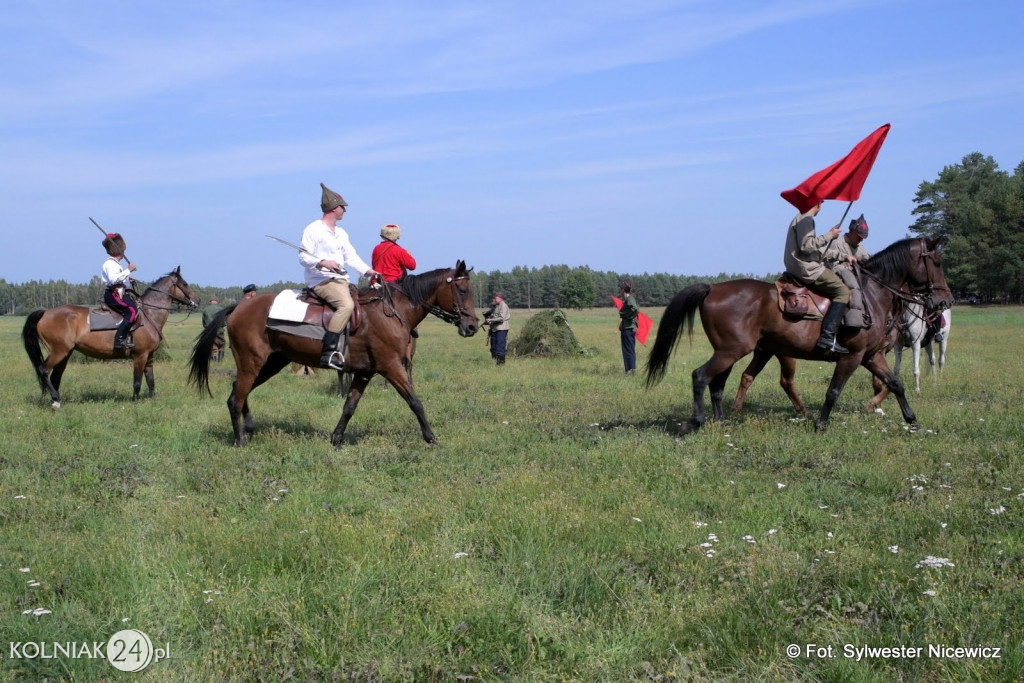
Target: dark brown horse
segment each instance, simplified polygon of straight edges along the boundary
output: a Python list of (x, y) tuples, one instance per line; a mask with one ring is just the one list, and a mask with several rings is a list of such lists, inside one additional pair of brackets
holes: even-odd
[[(354, 374), (341, 417), (330, 439), (337, 448), (343, 444), (345, 431), (367, 385), (374, 374), (383, 375), (405, 400), (418, 419), (424, 440), (435, 444), (436, 439), (427, 421), (422, 404), (414, 391), (408, 367), (411, 332), (431, 312), (457, 327), (461, 336), (470, 337), (479, 329), (468, 270), (461, 259), (454, 269), (440, 269), (417, 275), (407, 275), (401, 282), (383, 285), (384, 289), (360, 292), (363, 321), (350, 336), (345, 368)], [(225, 308), (198, 336), (191, 358), (190, 382), (209, 393), (209, 355), (216, 332), (226, 322), (230, 345), (236, 364), (237, 376), (227, 403), (233, 427), (236, 447), (245, 445), (255, 430), (247, 399), (251, 391), (271, 378), (291, 362), (317, 367), (321, 353), (321, 341), (278, 332), (267, 328), (268, 314), (276, 294), (267, 293)]]
[[(847, 354), (837, 355), (814, 347), (820, 331), (820, 321), (786, 319), (779, 310), (777, 290), (773, 284), (755, 280), (736, 280), (712, 285), (696, 284), (681, 290), (669, 304), (659, 325), (656, 340), (647, 363), (647, 386), (652, 387), (664, 377), (669, 359), (685, 324), (692, 336), (694, 318), (699, 309), (702, 324), (714, 351), (710, 360), (692, 372), (694, 413), (685, 430), (698, 429), (705, 421), (704, 390), (710, 386), (714, 419), (723, 420), (722, 400), (726, 381), (735, 362), (760, 347), (761, 353), (783, 357), (835, 362), (836, 366), (816, 423), (818, 430), (825, 429), (834, 406), (853, 371), (862, 364), (897, 397), (904, 419), (916, 427), (917, 420), (907, 401), (902, 383), (889, 367), (883, 352), (888, 335), (883, 324), (841, 334), (841, 343), (851, 351)], [(863, 289), (867, 308), (873, 320), (886, 320), (898, 310), (900, 301), (910, 295), (933, 307), (948, 307), (952, 300), (938, 251), (938, 241), (930, 238), (911, 238), (894, 243), (862, 265), (865, 278)]]
[[(114, 329), (90, 331), (89, 307), (69, 305), (31, 312), (28, 317), (22, 331), (23, 342), (37, 376), (42, 391), (49, 391), (53, 408), (60, 408), (59, 387), (71, 353), (76, 350), (90, 357), (102, 359), (131, 359), (134, 367), (133, 400), (139, 399), (143, 375), (146, 379), (150, 398), (155, 395), (155, 382), (153, 368), (153, 355), (163, 338), (162, 330), (170, 311), (181, 305), (195, 310), (198, 303), (189, 285), (181, 275), (180, 266), (158, 280), (145, 290), (140, 300), (140, 315), (144, 324), (133, 333), (135, 348), (113, 350)], [(49, 355), (44, 359), (40, 346), (40, 341), (49, 349)]]

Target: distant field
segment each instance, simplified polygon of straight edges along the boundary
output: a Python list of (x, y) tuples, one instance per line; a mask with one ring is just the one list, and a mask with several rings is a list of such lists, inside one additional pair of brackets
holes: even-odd
[[(1021, 680), (1024, 567), (1023, 365), (1019, 354), (1024, 308), (955, 308), (947, 367), (941, 378), (930, 375), (923, 358), (922, 392), (910, 399), (924, 429), (910, 434), (891, 398), (880, 415), (862, 412), (871, 384), (862, 369), (849, 382), (826, 434), (814, 434), (812, 420), (796, 420), (772, 362), (749, 392), (745, 414), (679, 440), (665, 427), (691, 414), (690, 372), (711, 353), (702, 333), (682, 342), (663, 383), (650, 391), (623, 375), (613, 309), (566, 312), (590, 358), (489, 360), (482, 336), (461, 340), (454, 329), (431, 317), (421, 328), (415, 383), (441, 445), (425, 446), (412, 414), (395, 392), (375, 379), (349, 427), (347, 445), (336, 451), (328, 441), (342, 409), (333, 374), (282, 374), (250, 395), (257, 431), (248, 449), (234, 449), (225, 403), (233, 368), (231, 357), (214, 366), (212, 400), (186, 386), (186, 363), (200, 317), (173, 315), (165, 330), (169, 359), (156, 365), (157, 398), (131, 403), (131, 367), (124, 363), (75, 363), (64, 376), (64, 407), (55, 413), (41, 396), (19, 337), (24, 318), (0, 317), (0, 596), (0, 629), (12, 643), (104, 642), (122, 628), (140, 629), (171, 656), (146, 668), (148, 680), (520, 680), (524, 681), (713, 680)], [(1, 642), (3, 680), (120, 679), (123, 675), (101, 659), (13, 657)], [(832, 366), (806, 361), (798, 366), (797, 385), (813, 413), (821, 404)], [(728, 409), (744, 360), (729, 379)], [(530, 313), (515, 310), (512, 338)]]

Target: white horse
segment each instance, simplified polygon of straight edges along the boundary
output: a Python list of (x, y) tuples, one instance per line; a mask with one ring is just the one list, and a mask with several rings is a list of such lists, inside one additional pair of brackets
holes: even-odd
[(917, 303), (908, 303), (900, 322), (900, 332), (895, 343), (893, 372), (899, 375), (903, 348), (913, 348), (915, 391), (920, 394), (920, 374), (919, 355), (922, 347), (926, 350), (931, 372), (935, 373), (935, 359), (932, 345), (934, 341), (939, 347), (938, 369), (940, 374), (945, 364), (946, 349), (951, 328), (951, 310), (947, 309), (941, 312), (929, 312), (926, 316), (922, 305)]

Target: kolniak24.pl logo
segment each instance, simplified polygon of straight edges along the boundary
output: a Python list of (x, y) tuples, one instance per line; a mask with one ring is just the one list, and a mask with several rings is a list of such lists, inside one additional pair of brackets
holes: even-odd
[(157, 662), (170, 656), (169, 642), (162, 648), (154, 648), (151, 639), (143, 632), (136, 629), (125, 629), (115, 634), (106, 642), (10, 642), (9, 659), (105, 659), (114, 667), (122, 671), (131, 672), (141, 671), (151, 663)]

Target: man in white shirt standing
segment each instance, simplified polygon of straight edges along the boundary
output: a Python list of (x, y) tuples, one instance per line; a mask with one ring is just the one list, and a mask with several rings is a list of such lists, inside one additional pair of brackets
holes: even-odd
[(338, 224), (343, 218), (347, 205), (342, 197), (321, 183), (322, 193), (321, 206), (323, 217), (310, 223), (303, 232), (299, 260), (305, 269), (304, 282), (335, 311), (326, 328), (320, 362), (320, 368), (344, 369), (344, 358), (339, 349), (341, 335), (351, 316), (354, 306), (349, 289), (349, 277), (345, 266), (350, 267), (367, 276), (377, 274), (359, 256), (352, 245), (348, 235)]

